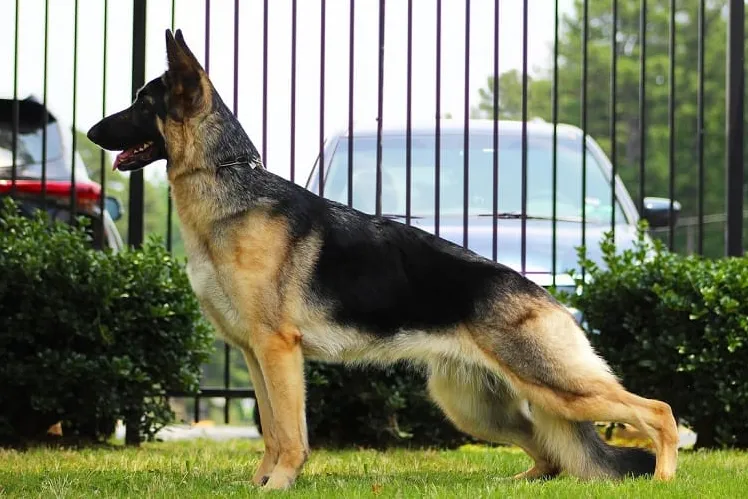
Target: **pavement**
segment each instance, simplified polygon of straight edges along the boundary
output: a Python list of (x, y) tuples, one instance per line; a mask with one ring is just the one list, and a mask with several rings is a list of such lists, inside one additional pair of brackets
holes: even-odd
[[(260, 439), (261, 435), (255, 426), (247, 425), (216, 425), (209, 422), (201, 422), (195, 425), (185, 424), (177, 424), (166, 426), (156, 433), (156, 439), (163, 441), (172, 441), (202, 439), (207, 439), (215, 441), (224, 441), (234, 439)], [(115, 431), (115, 437), (119, 440), (123, 440), (125, 435), (125, 426), (118, 424)]]
[[(217, 425), (210, 421), (203, 421), (196, 424), (177, 424), (164, 427), (156, 434), (156, 438), (163, 441), (172, 441), (201, 439), (207, 439), (215, 441), (224, 441), (234, 439), (257, 439), (262, 438), (256, 427), (251, 425)], [(679, 448), (690, 448), (696, 443), (697, 435), (691, 429), (679, 426)], [(116, 438), (124, 440), (125, 428), (119, 423), (116, 429)]]

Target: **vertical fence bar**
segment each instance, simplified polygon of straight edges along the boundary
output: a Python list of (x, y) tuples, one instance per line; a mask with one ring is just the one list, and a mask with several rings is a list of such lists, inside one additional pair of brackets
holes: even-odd
[(412, 150), (411, 124), (412, 116), (412, 0), (408, 0), (407, 9), (407, 39), (406, 72), (406, 211), (405, 216), (407, 225), (411, 225), (412, 181)]
[[(210, 0), (205, 0), (205, 70), (209, 75), (210, 69), (210, 47), (211, 27), (210, 22), (211, 8), (211, 4)], [(223, 379), (224, 389), (228, 392), (230, 384), (230, 346), (225, 342), (223, 342), (223, 358), (224, 366)], [(225, 397), (225, 403), (223, 409), (224, 423), (228, 425), (229, 419), (229, 398)], [(196, 398), (196, 408), (198, 405), (198, 401)]]
[[(166, 245), (167, 251), (171, 253), (173, 246), (173, 203), (171, 195), (171, 187), (170, 183), (167, 187), (167, 222)], [(175, 29), (175, 6), (176, 0), (172, 0), (171, 5), (171, 19), (170, 26), (173, 33)]]
[[(103, 9), (103, 36), (102, 45), (103, 49), (102, 66), (102, 102), (101, 115), (103, 119), (106, 115), (106, 96), (107, 74), (107, 54), (108, 38), (107, 34), (108, 14), (108, 0), (104, 0)], [(106, 190), (106, 178), (105, 155), (105, 150), (100, 147), (100, 179), (101, 189), (100, 204), (99, 208), (101, 213), (100, 222), (100, 232), (102, 240), (102, 247), (105, 236), (105, 226), (104, 221)]]
[[(233, 34), (234, 38), (233, 51), (233, 98), (232, 107), (233, 113), (238, 119), (238, 85), (239, 47), (239, 0), (235, 0), (234, 7), (234, 21), (233, 25), (234, 29)], [(228, 345), (225, 345), (225, 355), (224, 360), (225, 364), (224, 381), (225, 389), (228, 395), (230, 387), (230, 349)], [(230, 417), (230, 399), (227, 395), (225, 399), (224, 412), (224, 421), (228, 425)]]
[[(133, 0), (132, 69), (131, 92), (133, 102), (138, 91), (145, 84), (146, 24), (147, 0)], [(143, 221), (144, 203), (144, 186), (143, 171), (139, 170), (130, 173), (128, 225), (128, 244), (137, 248), (142, 246), (144, 229)], [(138, 430), (140, 414), (125, 414), (125, 421), (126, 428), (125, 441), (127, 445), (140, 445), (140, 436)]]
[(199, 395), (195, 397), (194, 402), (194, 411), (193, 416), (195, 424), (196, 423), (200, 421), (200, 397)]
[(616, 209), (616, 186), (617, 164), (617, 132), (616, 128), (617, 120), (617, 50), (618, 0), (612, 0), (612, 24), (611, 47), (611, 66), (610, 89), (611, 94), (610, 101), (610, 139), (611, 143), (610, 150), (612, 170), (611, 174), (611, 231), (615, 241)]
[(726, 197), (727, 213), (726, 236), (726, 255), (731, 256), (739, 256), (743, 254), (742, 243), (744, 169), (743, 145), (744, 131), (744, 44), (745, 40), (744, 15), (744, 0), (729, 0), (728, 28), (726, 108)]
[(268, 25), (268, 12), (269, 4), (268, 0), (264, 0), (263, 9), (263, 81), (262, 112), (262, 162), (266, 169), (268, 168), (267, 151), (267, 142), (268, 102), (267, 98), (268, 92), (268, 38), (269, 34)]
[(211, 7), (210, 0), (205, 0), (204, 15), (205, 22), (204, 26), (205, 36), (205, 72), (209, 74), (210, 70), (210, 19)]
[(704, 181), (705, 177), (704, 164), (704, 70), (705, 28), (704, 18), (705, 8), (705, 0), (700, 0), (698, 8), (698, 18), (697, 77), (698, 81), (697, 96), (697, 150), (698, 172), (698, 247), (698, 254), (703, 254), (704, 231)]
[(355, 0), (350, 0), (349, 7), (349, 57), (348, 62), (349, 70), (348, 93), (348, 146), (347, 157), (348, 163), (347, 168), (348, 196), (347, 201), (349, 206), (353, 206), (353, 122), (354, 100), (354, 40)]
[(470, 67), (470, 0), (465, 0), (465, 51), (464, 56), (465, 60), (464, 65), (464, 120), (463, 145), (463, 247), (468, 248), (468, 212), (469, 190), (469, 129), (470, 109), (469, 105), (470, 99), (469, 73)]
[(15, 4), (14, 35), (13, 92), (12, 125), (12, 152), (11, 175), (11, 195), (15, 194), (17, 179), (17, 160), (18, 138), (20, 132), (19, 121), (19, 113), (20, 115), (18, 96), (18, 58), (19, 36), (19, 13), (20, 7), (19, 0), (16, 0)]
[(675, 80), (675, 47), (676, 37), (675, 32), (676, 26), (675, 21), (676, 7), (675, 0), (670, 0), (669, 10), (669, 76), (668, 99), (668, 132), (669, 182), (669, 196), (670, 200), (669, 211), (669, 219), (668, 246), (670, 251), (674, 251), (675, 241), (675, 226), (674, 209), (675, 187)]
[(521, 272), (524, 276), (526, 272), (527, 234), (527, 182), (528, 178), (527, 169), (527, 150), (528, 146), (527, 127), (528, 112), (527, 105), (528, 98), (527, 94), (528, 84), (527, 72), (528, 64), (528, 0), (523, 0), (522, 51), (522, 98), (521, 113), (522, 117), (521, 130)]
[[(43, 81), (42, 100), (44, 109), (44, 113), (42, 135), (42, 144), (41, 197), (42, 208), (46, 210), (47, 200), (47, 152), (48, 134), (49, 112), (47, 106), (47, 99), (48, 87), (47, 83), (48, 67), (49, 16), (49, 0), (45, 0), (44, 23)], [(102, 149), (101, 153), (103, 156), (104, 152)]]
[(441, 158), (441, 53), (442, 0), (436, 0), (436, 64), (435, 87), (435, 190), (434, 234), (438, 237), (440, 233), (440, 188)]
[[(137, 91), (145, 84), (145, 50), (146, 28), (146, 8), (147, 0), (133, 0), (132, 83), (131, 90), (132, 98), (134, 101)], [(144, 228), (143, 224), (144, 194), (143, 171), (139, 170), (130, 173), (128, 228), (128, 242), (131, 246), (138, 247), (142, 246)]]
[(232, 109), (234, 116), (238, 118), (238, 106), (239, 92), (238, 88), (239, 76), (238, 77), (239, 58), (239, 0), (235, 0), (234, 4), (233, 43), (233, 84)]
[(493, 131), (492, 144), (493, 150), (492, 165), (493, 169), (492, 188), (492, 258), (494, 262), (498, 260), (498, 178), (499, 170), (498, 157), (499, 153), (498, 132), (499, 108), (498, 102), (499, 84), (499, 69), (498, 65), (499, 55), (499, 0), (495, 0), (494, 5), (493, 73)]
[(557, 188), (558, 181), (557, 174), (557, 169), (558, 117), (558, 72), (559, 66), (558, 62), (559, 52), (559, 9), (558, 0), (555, 0), (554, 13), (554, 33), (553, 66), (552, 101), (552, 121), (553, 125), (552, 138), (552, 246), (551, 250), (552, 256), (552, 263), (551, 267), (552, 275), (552, 286), (556, 286), (556, 277), (558, 272), (557, 265)]
[[(232, 110), (235, 117), (238, 117), (238, 76), (239, 54), (239, 46), (238, 42), (239, 36), (239, 1), (235, 0), (234, 7), (234, 13), (233, 34), (234, 38), (233, 51), (233, 95)], [(230, 369), (231, 365), (230, 358), (230, 348), (228, 344), (224, 344), (224, 385), (227, 395), (225, 398), (224, 411), (224, 421), (227, 425), (230, 420), (230, 399), (228, 395), (230, 388)]]
[(290, 125), (290, 178), (291, 182), (295, 182), (296, 172), (296, 139), (295, 135), (296, 121), (296, 68), (297, 46), (297, 0), (293, 0), (291, 14), (292, 18), (291, 33), (292, 42), (291, 51), (291, 99), (290, 106), (291, 110)]
[(385, 0), (380, 0), (379, 5), (379, 22), (378, 45), (379, 49), (378, 64), (378, 83), (377, 124), (376, 179), (376, 216), (382, 216), (382, 145), (383, 95), (385, 32)]
[[(586, 144), (587, 134), (587, 96), (588, 74), (588, 49), (589, 27), (589, 0), (583, 0), (583, 7), (582, 46), (582, 74), (581, 97), (581, 126), (582, 130), (581, 151), (582, 173), (581, 204), (582, 212), (581, 243), (582, 247), (586, 245), (586, 195), (587, 187), (586, 183), (587, 163), (587, 148)], [(584, 265), (581, 269), (582, 278), (584, 278), (585, 272)]]
[(78, 24), (79, 4), (78, 0), (75, 0), (74, 4), (73, 47), (73, 72), (72, 99), (72, 133), (71, 156), (71, 175), (70, 179), (71, 183), (70, 196), (70, 220), (72, 224), (75, 220), (77, 207), (76, 169), (77, 133), (76, 134), (77, 116), (77, 76), (78, 54)]
[(644, 209), (645, 185), (645, 172), (646, 134), (646, 60), (647, 8), (647, 0), (641, 0), (640, 8), (639, 27), (639, 101), (639, 198), (638, 202), (639, 214), (642, 214)]
[(326, 0), (321, 0), (320, 7), (320, 81), (319, 112), (319, 172), (319, 195), (324, 197), (324, 180), (325, 168), (324, 147), (325, 131), (324, 133), (325, 115), (325, 57), (326, 49), (325, 45), (326, 39)]

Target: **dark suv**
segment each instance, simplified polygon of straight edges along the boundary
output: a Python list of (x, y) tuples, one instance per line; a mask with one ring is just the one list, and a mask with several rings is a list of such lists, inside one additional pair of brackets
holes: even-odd
[[(108, 196), (105, 200), (105, 210), (101, 210), (101, 186), (90, 179), (83, 161), (76, 152), (74, 159), (70, 153), (69, 137), (65, 135), (59, 122), (42, 104), (32, 97), (21, 100), (0, 99), (0, 197), (12, 195), (23, 213), (30, 215), (35, 209), (45, 209), (53, 219), (69, 222), (71, 218), (71, 195), (74, 187), (76, 215), (91, 218), (90, 233), (94, 247), (98, 249), (108, 248), (117, 251), (123, 248), (123, 242), (114, 222), (121, 216), (120, 202), (115, 198)], [(18, 107), (15, 184), (13, 178), (14, 111), (14, 102)], [(75, 164), (75, 182), (71, 181), (74, 160)], [(46, 126), (46, 159), (43, 155)]]

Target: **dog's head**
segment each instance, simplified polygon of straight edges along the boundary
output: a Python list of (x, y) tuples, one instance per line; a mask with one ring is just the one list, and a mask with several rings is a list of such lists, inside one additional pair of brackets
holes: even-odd
[(212, 87), (204, 70), (187, 45), (180, 30), (174, 34), (166, 30), (166, 45), (168, 69), (162, 76), (149, 82), (139, 90), (133, 104), (126, 109), (104, 118), (88, 131), (88, 138), (103, 149), (122, 152), (115, 158), (114, 168), (123, 171), (134, 171), (160, 159), (169, 159), (166, 130), (169, 125), (186, 123), (210, 112)]

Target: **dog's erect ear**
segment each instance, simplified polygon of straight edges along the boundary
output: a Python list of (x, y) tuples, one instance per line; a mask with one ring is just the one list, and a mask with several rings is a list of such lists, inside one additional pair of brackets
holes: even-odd
[(182, 33), (181, 29), (177, 29), (175, 33), (175, 37), (176, 41), (179, 46), (183, 51), (192, 61), (193, 65), (203, 70), (203, 69), (197, 58), (195, 57), (193, 53), (187, 45)]
[(188, 66), (200, 71), (204, 71), (201, 64), (187, 45), (183, 35), (181, 29), (177, 29), (173, 35), (167, 28), (166, 33), (166, 39), (167, 57), (170, 69), (177, 66)]
[(172, 34), (170, 30), (166, 30), (166, 45), (168, 68), (166, 75), (169, 99), (168, 112), (173, 118), (182, 121), (185, 117), (195, 114), (204, 106), (204, 91), (201, 80), (204, 73), (203, 69), (185, 43), (180, 29), (176, 31), (176, 39)]

